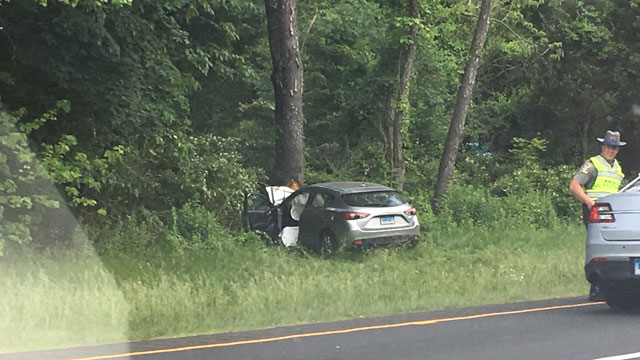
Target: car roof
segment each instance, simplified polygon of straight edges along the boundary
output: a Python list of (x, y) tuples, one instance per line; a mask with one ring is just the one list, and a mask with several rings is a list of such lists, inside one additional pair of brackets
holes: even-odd
[(307, 187), (318, 188), (323, 188), (328, 189), (342, 193), (355, 193), (377, 191), (396, 191), (395, 189), (382, 185), (373, 183), (365, 182), (327, 182), (325, 183), (321, 183), (310, 185)]

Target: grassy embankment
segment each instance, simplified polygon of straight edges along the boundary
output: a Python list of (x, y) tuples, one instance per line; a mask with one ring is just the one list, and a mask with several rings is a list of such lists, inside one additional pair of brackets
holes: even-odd
[(24, 260), (0, 259), (0, 353), (26, 350), (231, 331), (371, 316), (566, 296), (585, 295), (588, 287), (583, 274), (584, 230), (577, 226), (544, 230), (449, 230), (432, 232), (423, 236), (424, 241), (413, 249), (394, 249), (347, 253), (326, 259), (296, 249), (266, 248), (255, 239), (241, 245), (225, 245), (215, 251), (166, 256), (149, 256), (145, 259), (126, 257), (108, 257), (99, 261), (97, 257), (68, 258), (57, 260), (34, 256)]

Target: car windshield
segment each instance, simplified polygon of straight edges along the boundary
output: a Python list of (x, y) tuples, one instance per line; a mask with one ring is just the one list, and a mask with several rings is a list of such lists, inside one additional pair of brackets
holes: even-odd
[(361, 207), (391, 207), (401, 205), (405, 203), (400, 194), (394, 191), (377, 191), (373, 192), (357, 193), (343, 195), (342, 197), (345, 203), (350, 206)]

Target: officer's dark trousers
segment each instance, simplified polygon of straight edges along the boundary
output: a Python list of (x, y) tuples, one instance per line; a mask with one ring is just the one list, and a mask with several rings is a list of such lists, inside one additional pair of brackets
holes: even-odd
[(582, 210), (583, 212), (582, 217), (585, 228), (587, 228), (589, 223), (589, 217), (590, 211), (586, 204), (582, 204)]
[[(590, 300), (600, 300), (599, 295), (600, 289), (593, 284), (591, 284), (590, 287), (589, 296)], [(587, 228), (589, 223), (589, 217), (590, 211), (587, 206), (588, 205), (582, 204), (583, 216), (582, 214), (583, 222), (586, 228)]]

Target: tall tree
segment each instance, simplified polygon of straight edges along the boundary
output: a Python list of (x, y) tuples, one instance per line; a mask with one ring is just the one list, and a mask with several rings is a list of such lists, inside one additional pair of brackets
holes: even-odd
[(412, 66), (417, 47), (417, 38), (420, 18), (420, 14), (417, 0), (409, 0), (410, 23), (409, 36), (404, 63), (401, 69), (397, 86), (397, 91), (395, 99), (390, 102), (391, 106), (388, 112), (387, 139), (387, 143), (390, 161), (395, 177), (395, 185), (397, 189), (402, 190), (404, 186), (406, 166), (403, 151), (403, 139), (402, 132), (405, 116), (405, 111), (409, 109), (408, 98), (409, 81), (411, 74)]
[(465, 122), (478, 70), (489, 28), (491, 9), (491, 0), (482, 0), (478, 21), (474, 33), (470, 49), (470, 56), (465, 67), (464, 74), (458, 92), (451, 121), (439, 167), (437, 180), (435, 186), (434, 196), (431, 203), (434, 213), (439, 213), (439, 203), (446, 190), (448, 184), (454, 172), (455, 162), (461, 135), (464, 129)]
[(273, 67), (271, 79), (274, 87), (275, 103), (276, 143), (275, 172), (272, 180), (282, 183), (292, 177), (301, 183), (304, 183), (304, 152), (303, 117), (303, 65), (300, 57), (300, 53), (297, 24), (297, 0), (265, 0), (269, 41)]

